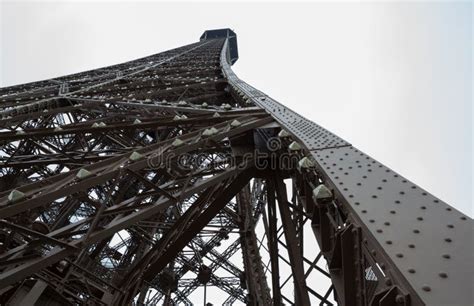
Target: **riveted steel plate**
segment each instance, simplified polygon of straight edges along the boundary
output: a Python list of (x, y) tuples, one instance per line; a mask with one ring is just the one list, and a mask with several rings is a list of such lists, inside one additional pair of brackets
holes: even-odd
[(304, 144), (304, 146), (310, 150), (346, 146), (350, 145), (349, 143), (315, 123), (309, 120), (288, 108), (282, 105), (282, 104), (267, 96), (268, 97), (263, 97), (255, 98), (256, 104), (267, 110), (267, 111), (292, 134), (298, 138), (300, 142)]
[(472, 305), (473, 246), (473, 224), (471, 219), (393, 171), (351, 146), (346, 147), (313, 151), (312, 154), (332, 186), (338, 190), (353, 212), (371, 232), (380, 246), (422, 299), (428, 305)]
[(349, 143), (317, 124), (307, 119), (266, 95), (261, 91), (242, 81), (234, 83), (234, 86), (243, 92), (257, 105), (263, 108), (269, 113), (292, 134), (300, 140), (307, 149), (312, 150), (345, 146), (349, 146)]

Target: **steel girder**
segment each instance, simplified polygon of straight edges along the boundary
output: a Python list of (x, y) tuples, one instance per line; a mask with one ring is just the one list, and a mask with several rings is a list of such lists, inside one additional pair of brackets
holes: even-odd
[(472, 220), (361, 152), (342, 139), (284, 106), (236, 77), (229, 65), (237, 60), (236, 34), (227, 30), (207, 32), (200, 42), (126, 63), (54, 79), (0, 89), (0, 303), (18, 305), (26, 303), (127, 305), (174, 304), (191, 305), (198, 288), (212, 287), (220, 291), (226, 306), (238, 301), (254, 305), (283, 304), (403, 305), (472, 304), (469, 277), (463, 272), (472, 270)]

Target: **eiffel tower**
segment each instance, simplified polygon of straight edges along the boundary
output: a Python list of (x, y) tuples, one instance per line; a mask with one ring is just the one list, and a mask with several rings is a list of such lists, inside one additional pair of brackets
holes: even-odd
[(331, 305), (472, 305), (472, 219), (463, 214), (317, 124), (298, 114), (237, 77), (230, 68), (238, 59), (237, 36), (231, 29), (206, 30), (198, 42), (121, 64), (52, 79), (0, 89), (0, 304), (5, 305)]

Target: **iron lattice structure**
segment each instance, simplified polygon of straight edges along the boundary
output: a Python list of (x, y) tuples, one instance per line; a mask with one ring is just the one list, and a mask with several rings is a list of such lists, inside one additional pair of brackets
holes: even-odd
[(199, 42), (126, 63), (49, 80), (0, 89), (0, 303), (10, 305), (157, 305), (192, 305), (191, 298), (199, 287), (218, 289), (227, 297), (223, 304), (244, 303), (251, 305), (331, 305), (334, 300), (341, 305), (472, 305), (472, 220), (323, 128), (291, 110), (238, 78), (229, 67), (238, 59), (236, 34), (228, 29), (206, 31)]

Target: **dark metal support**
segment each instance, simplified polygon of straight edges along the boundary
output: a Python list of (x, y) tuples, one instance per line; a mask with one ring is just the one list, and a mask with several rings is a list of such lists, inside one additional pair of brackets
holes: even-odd
[[(276, 236), (277, 232), (277, 214), (275, 200), (275, 188), (274, 181), (271, 179), (266, 180), (267, 186), (267, 200), (268, 220), (268, 224), (266, 227), (269, 255), (270, 254), (272, 277), (273, 305), (281, 305), (281, 298), (279, 268), (279, 262), (278, 258), (279, 256), (278, 245), (278, 241)], [(264, 222), (266, 218), (264, 213)]]
[(244, 263), (247, 286), (249, 293), (249, 299), (248, 303), (254, 305), (266, 305), (271, 304), (271, 299), (265, 275), (262, 264), (256, 237), (255, 233), (255, 229), (250, 198), (250, 187), (247, 185), (241, 190), (237, 196), (237, 204), (240, 221), (239, 225), (241, 232), (240, 237)]
[(282, 220), (285, 236), (288, 246), (288, 252), (291, 264), (295, 294), (295, 300), (296, 304), (306, 305), (310, 305), (304, 270), (302, 254), (302, 246), (298, 244), (297, 235), (294, 224), (292, 220), (288, 204), (286, 186), (281, 177), (278, 174), (275, 178), (276, 191), (280, 213)]

